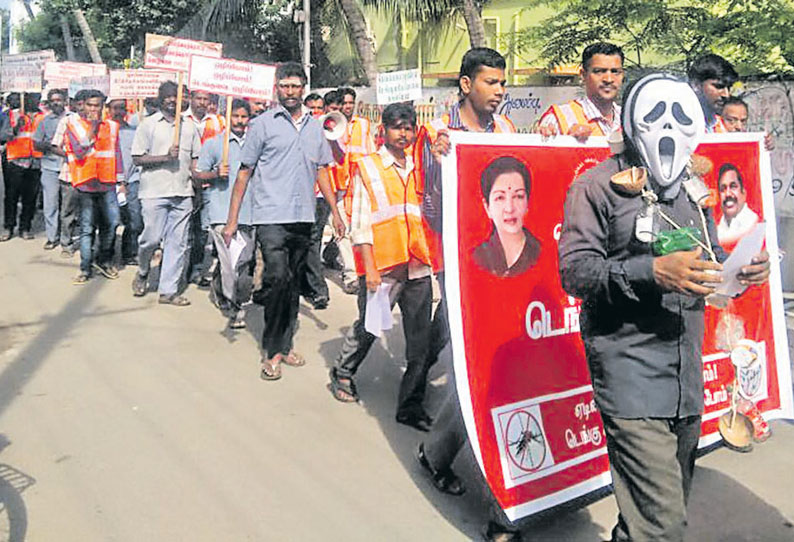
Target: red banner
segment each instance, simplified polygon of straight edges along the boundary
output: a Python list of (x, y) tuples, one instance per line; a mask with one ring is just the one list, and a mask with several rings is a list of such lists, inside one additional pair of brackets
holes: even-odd
[[(566, 193), (574, 178), (611, 154), (603, 138), (592, 138), (585, 146), (566, 136), (545, 142), (537, 135), (451, 133), (453, 150), (443, 163), (444, 187), (444, 251), (446, 270), (446, 287), (457, 386), (461, 407), (475, 455), (497, 500), (511, 520), (536, 513), (610, 484), (606, 444), (601, 419), (596, 407), (579, 330), (580, 302), (564, 293), (559, 277), (557, 248)], [(768, 285), (752, 287), (723, 310), (707, 309), (704, 348), (705, 409), (701, 446), (718, 441), (717, 418), (731, 407), (727, 385), (735, 380), (731, 352), (742, 350), (751, 361), (738, 377), (740, 397), (755, 403), (767, 419), (794, 416), (785, 322), (782, 303), (769, 159), (758, 134), (723, 134), (707, 137), (696, 153), (709, 158), (714, 167), (704, 179), (711, 188), (717, 188), (717, 174), (723, 163), (732, 163), (743, 177), (747, 198), (746, 203), (766, 224), (766, 245), (774, 263)], [(480, 180), (484, 169), (495, 160), (509, 155), (527, 166), (532, 181), (522, 227), (535, 248), (531, 257), (520, 256), (508, 274), (485, 263), (482, 256), (495, 246), (488, 241), (496, 224), (490, 219)], [(723, 213), (718, 208), (715, 215), (718, 223)]]

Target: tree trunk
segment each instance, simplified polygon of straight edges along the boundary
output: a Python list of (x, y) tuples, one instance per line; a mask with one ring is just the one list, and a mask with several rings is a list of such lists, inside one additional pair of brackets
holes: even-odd
[(405, 66), (403, 46), (403, 18), (401, 9), (397, 9), (394, 14), (395, 20), (394, 28), (395, 30), (395, 46), (397, 55), (398, 70), (404, 70)]
[(30, 4), (30, 0), (23, 0), (23, 5), (30, 20), (33, 20), (35, 16), (34, 15)]
[(67, 61), (73, 61), (76, 59), (75, 55), (74, 46), (68, 19), (64, 13), (59, 15), (61, 29), (66, 49)]
[(368, 84), (373, 85), (376, 83), (378, 70), (375, 56), (374, 47), (372, 42), (367, 34), (366, 24), (363, 13), (355, 0), (339, 0), (343, 12), (350, 26), (351, 32), (351, 37), (355, 46), (364, 69)]
[(72, 12), (80, 28), (90, 56), (93, 63), (102, 64), (102, 60), (98, 48), (96, 41), (85, 17), (82, 9), (78, 8), (74, 8)]
[(468, 30), (471, 48), (478, 47), (485, 47), (487, 46), (484, 26), (481, 15), (480, 9), (477, 5), (475, 0), (462, 0), (462, 6), (463, 14)]

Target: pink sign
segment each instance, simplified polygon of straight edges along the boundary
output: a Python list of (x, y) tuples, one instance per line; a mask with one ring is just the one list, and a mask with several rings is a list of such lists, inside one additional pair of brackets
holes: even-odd
[(276, 66), (257, 64), (228, 59), (192, 56), (190, 66), (188, 81), (188, 87), (192, 90), (200, 90), (211, 93), (267, 100), (272, 100)]
[(189, 72), (190, 56), (197, 55), (215, 58), (220, 58), (222, 54), (222, 44), (218, 43), (191, 40), (147, 33), (145, 40), (145, 48), (144, 67), (147, 68), (181, 72)]

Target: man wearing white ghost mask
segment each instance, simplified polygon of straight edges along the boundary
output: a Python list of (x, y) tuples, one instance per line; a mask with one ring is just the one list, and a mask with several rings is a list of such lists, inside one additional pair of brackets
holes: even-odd
[[(568, 293), (582, 299), (581, 329), (596, 399), (604, 424), (615, 493), (620, 513), (612, 540), (683, 540), (688, 500), (703, 408), (702, 347), (705, 297), (714, 291), (725, 254), (716, 242), (716, 230), (710, 209), (700, 208), (697, 180), (691, 178), (686, 167), (704, 129), (704, 118), (696, 95), (686, 83), (668, 75), (652, 74), (638, 81), (627, 93), (622, 114), (625, 149), (580, 176), (569, 189), (559, 250), (562, 284)], [(751, 285), (765, 281), (769, 272), (768, 255), (764, 252), (742, 270), (739, 279)], [(678, 227), (690, 228), (684, 236), (695, 249), (669, 253), (653, 241), (682, 234)]]

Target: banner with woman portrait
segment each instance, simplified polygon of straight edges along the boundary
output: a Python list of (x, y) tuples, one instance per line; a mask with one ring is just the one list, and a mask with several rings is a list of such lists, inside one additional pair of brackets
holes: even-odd
[[(604, 431), (594, 399), (579, 329), (580, 301), (564, 293), (559, 277), (557, 249), (567, 188), (579, 174), (612, 154), (603, 138), (591, 138), (584, 145), (567, 136), (545, 141), (536, 135), (451, 133), (452, 151), (443, 161), (444, 249), (446, 287), (457, 390), (473, 451), (496, 498), (511, 520), (533, 514), (598, 490), (610, 483)], [(794, 416), (779, 268), (774, 264), (768, 285), (751, 287), (721, 310), (707, 308), (704, 348), (705, 410), (701, 446), (718, 441), (717, 419), (731, 407), (730, 388), (736, 380), (741, 398), (758, 409), (766, 420)], [(723, 233), (759, 227), (773, 262), (779, 261), (768, 156), (762, 149), (762, 136), (755, 134), (709, 135), (696, 151), (712, 165), (703, 178), (719, 201), (713, 212)], [(729, 250), (737, 244), (735, 238), (725, 245)]]

